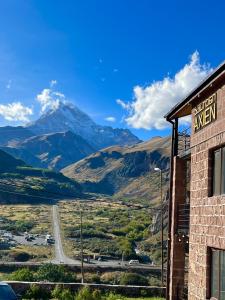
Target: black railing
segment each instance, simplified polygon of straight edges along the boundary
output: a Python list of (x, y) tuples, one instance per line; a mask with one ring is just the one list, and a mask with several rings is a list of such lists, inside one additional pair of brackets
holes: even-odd
[(178, 133), (178, 144), (177, 142), (178, 150), (178, 154), (180, 157), (188, 155), (190, 152), (190, 141), (191, 131), (191, 127), (189, 127), (179, 132)]
[(177, 230), (178, 234), (184, 234), (185, 236), (188, 235), (189, 231), (189, 227), (190, 211), (190, 205), (189, 203), (187, 204), (178, 204), (177, 217)]

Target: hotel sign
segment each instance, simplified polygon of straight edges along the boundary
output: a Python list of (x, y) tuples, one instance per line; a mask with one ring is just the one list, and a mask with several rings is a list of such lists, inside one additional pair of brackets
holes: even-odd
[(193, 111), (194, 117), (194, 132), (196, 132), (202, 129), (209, 124), (216, 120), (217, 116), (217, 104), (216, 93), (215, 93), (207, 99), (202, 102), (195, 107)]

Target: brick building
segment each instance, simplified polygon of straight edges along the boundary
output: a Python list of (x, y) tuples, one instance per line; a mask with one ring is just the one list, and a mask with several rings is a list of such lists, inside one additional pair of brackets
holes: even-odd
[[(225, 299), (225, 61), (204, 81), (182, 101), (175, 106), (165, 117), (172, 125), (171, 178), (170, 189), (168, 248), (167, 283), (167, 299), (216, 299), (220, 300)], [(184, 126), (181, 118), (186, 116), (191, 116), (191, 125), (189, 129)]]

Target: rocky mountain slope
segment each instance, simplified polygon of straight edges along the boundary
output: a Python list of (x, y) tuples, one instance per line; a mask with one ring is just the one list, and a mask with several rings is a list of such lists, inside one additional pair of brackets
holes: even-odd
[(31, 137), (20, 142), (14, 143), (14, 145), (9, 147), (2, 147), (2, 151), (3, 150), (9, 153), (14, 156), (22, 159), (30, 165), (37, 167), (50, 168), (58, 171), (72, 162), (78, 161), (96, 151), (92, 146), (91, 146), (80, 136), (78, 136), (68, 130), (67, 132), (62, 132), (47, 134), (36, 136)]
[(11, 203), (26, 202), (33, 203), (43, 201), (51, 202), (56, 199), (65, 198), (72, 198), (82, 196), (82, 191), (81, 187), (77, 182), (66, 177), (62, 174), (50, 170), (30, 167), (25, 164), (22, 160), (16, 159), (4, 151), (0, 150), (0, 203)]
[(169, 161), (170, 153), (170, 138), (168, 137), (163, 138), (157, 137), (146, 142), (143, 142), (133, 146), (124, 147), (116, 146), (106, 148), (97, 152), (82, 160), (63, 169), (62, 173), (70, 178), (78, 181), (86, 191), (93, 192), (102, 193), (110, 195), (133, 197), (145, 196), (154, 198), (154, 193), (158, 193), (159, 185), (159, 174), (154, 171), (154, 167), (158, 167), (165, 171), (164, 178), (164, 187), (168, 178)]
[(132, 145), (141, 141), (127, 129), (114, 129), (109, 126), (101, 126), (97, 124), (86, 114), (74, 105), (70, 103), (60, 103), (58, 107), (50, 110), (41, 116), (38, 120), (31, 124), (26, 127), (37, 135), (49, 133), (66, 131), (70, 131), (80, 136), (88, 142), (93, 148), (98, 149), (114, 145)]
[(10, 126), (6, 126), (4, 127), (0, 127), (0, 144), (1, 146), (14, 145), (16, 142), (21, 141), (30, 137), (34, 135), (30, 130), (21, 126), (15, 126), (17, 127)]
[(97, 124), (86, 114), (70, 103), (60, 103), (58, 107), (50, 110), (44, 114), (36, 121), (24, 127), (20, 126), (16, 127), (8, 126), (4, 127), (0, 127), (0, 148), (15, 157), (23, 160), (28, 164), (37, 167), (53, 169), (57, 171), (93, 153), (102, 148), (114, 145), (132, 145), (141, 141), (127, 129), (114, 129), (108, 126), (101, 126)]

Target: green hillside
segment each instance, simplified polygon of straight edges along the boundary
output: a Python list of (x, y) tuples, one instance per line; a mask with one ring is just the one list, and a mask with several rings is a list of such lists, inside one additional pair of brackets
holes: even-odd
[(52, 202), (58, 199), (62, 199), (79, 197), (82, 193), (80, 184), (75, 181), (68, 178), (61, 174), (48, 169), (34, 168), (26, 165), (22, 160), (16, 159), (10, 155), (1, 150), (0, 151), (0, 203), (6, 203), (29, 202), (33, 203), (43, 201)]

